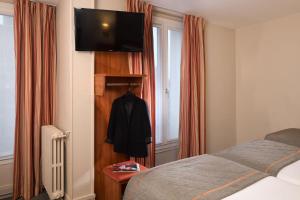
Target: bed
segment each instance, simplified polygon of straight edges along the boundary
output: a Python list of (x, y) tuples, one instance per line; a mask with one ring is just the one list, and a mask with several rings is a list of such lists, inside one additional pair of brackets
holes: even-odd
[(131, 179), (128, 184), (124, 196), (124, 200), (212, 200), (254, 200), (252, 199), (261, 200), (271, 199), (274, 200), (299, 200), (300, 192), (300, 186), (296, 185), (268, 175), (267, 174), (254, 169), (229, 160), (211, 155), (203, 155), (170, 163), (151, 169), (136, 176)]
[(247, 187), (268, 176), (267, 174), (261, 172), (239, 164), (235, 162), (214, 156), (210, 155), (202, 155), (173, 162), (153, 168), (134, 177), (128, 183), (124, 196), (124, 200), (188, 200), (199, 200), (212, 200), (221, 199), (231, 195)]
[[(300, 157), (300, 148), (293, 146), (281, 143), (268, 140), (256, 140), (243, 144), (235, 146), (218, 153), (214, 154), (214, 155), (233, 161), (260, 171), (279, 178), (283, 180), (288, 181), (295, 183), (300, 183), (300, 174), (299, 176), (300, 169), (300, 165), (299, 161)], [(298, 174), (298, 176), (294, 175)]]
[(227, 200), (253, 200), (251, 199), (262, 200), (268, 199), (277, 200), (299, 200), (300, 192), (300, 149), (294, 141), (294, 145), (288, 145), (296, 135), (284, 134), (280, 133), (280, 140), (286, 142), (279, 142), (274, 139), (258, 140), (233, 147), (212, 155), (206, 155), (198, 156), (173, 162), (153, 168), (134, 177), (130, 180), (126, 188), (124, 196), (124, 200)]
[(300, 147), (300, 129), (292, 128), (288, 129), (286, 129), (272, 133), (268, 134), (265, 138), (267, 140), (275, 141), (283, 143), (294, 146)]

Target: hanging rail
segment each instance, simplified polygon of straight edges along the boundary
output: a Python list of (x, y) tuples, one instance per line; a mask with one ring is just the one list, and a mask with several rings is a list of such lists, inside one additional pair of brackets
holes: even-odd
[(110, 87), (113, 86), (139, 86), (143, 84), (141, 83), (106, 83), (106, 86)]

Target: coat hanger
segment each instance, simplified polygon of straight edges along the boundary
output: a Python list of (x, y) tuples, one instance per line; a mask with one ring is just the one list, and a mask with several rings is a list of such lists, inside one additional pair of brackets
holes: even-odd
[(132, 83), (129, 83), (128, 86), (129, 86), (126, 94), (129, 95), (134, 95), (133, 91), (133, 87)]

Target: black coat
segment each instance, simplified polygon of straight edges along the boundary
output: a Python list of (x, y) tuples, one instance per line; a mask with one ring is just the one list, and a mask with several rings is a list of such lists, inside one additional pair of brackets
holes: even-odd
[(137, 97), (131, 93), (128, 93), (116, 99), (113, 103), (109, 122), (106, 142), (110, 143), (114, 145), (114, 151), (120, 153), (124, 153), (130, 156), (137, 157), (147, 157), (147, 144), (151, 143), (151, 129), (147, 106), (144, 100)]

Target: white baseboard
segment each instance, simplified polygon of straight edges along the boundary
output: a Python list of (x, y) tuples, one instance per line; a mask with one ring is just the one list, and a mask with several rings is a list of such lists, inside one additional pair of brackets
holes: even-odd
[(7, 198), (12, 196), (13, 189), (13, 185), (3, 185), (5, 186), (0, 186), (0, 199)]
[[(87, 195), (75, 198), (72, 200), (95, 200), (96, 195), (94, 194), (96, 193), (92, 193), (92, 194)], [(69, 195), (66, 194), (65, 197), (66, 200), (71, 200), (71, 197), (70, 199)]]

